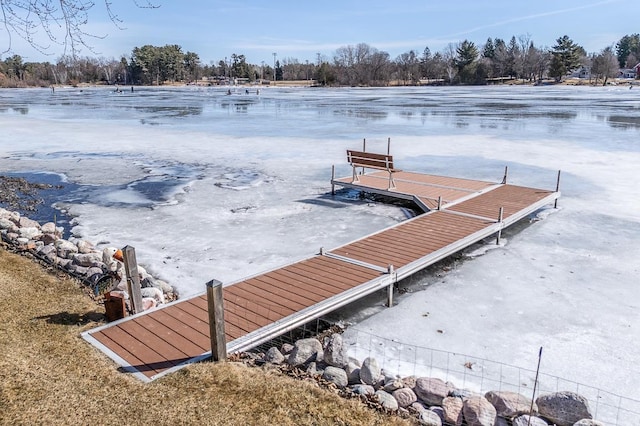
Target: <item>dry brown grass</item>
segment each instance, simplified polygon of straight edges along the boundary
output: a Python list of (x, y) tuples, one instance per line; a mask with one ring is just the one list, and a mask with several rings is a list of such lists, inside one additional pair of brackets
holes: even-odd
[(143, 424), (164, 425), (187, 424), (240, 425), (312, 425), (335, 424), (355, 425), (408, 424), (402, 420), (372, 411), (357, 401), (343, 399), (313, 383), (294, 380), (276, 373), (232, 363), (223, 364), (201, 363), (147, 384), (117, 371), (115, 364), (81, 338), (80, 332), (95, 326), (102, 320), (103, 308), (88, 298), (72, 280), (53, 276), (29, 260), (0, 248), (0, 424), (44, 424), (48, 425), (101, 424)]

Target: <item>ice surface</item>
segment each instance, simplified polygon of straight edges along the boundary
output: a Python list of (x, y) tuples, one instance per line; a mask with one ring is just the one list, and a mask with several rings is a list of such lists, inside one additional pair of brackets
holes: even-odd
[(58, 203), (75, 216), (73, 234), (97, 243), (136, 247), (138, 260), (151, 271), (177, 286), (183, 296), (201, 292), (212, 277), (227, 283), (315, 254), (321, 247), (332, 248), (405, 219), (403, 209), (362, 200), (345, 191), (335, 198), (327, 196), (332, 163), (340, 176), (349, 174), (344, 149), (361, 147), (365, 137), (369, 151), (386, 151), (388, 136), (398, 165), (405, 170), (498, 181), (507, 165), (510, 183), (554, 189), (557, 169), (562, 169), (560, 210), (541, 212), (538, 222), (519, 224), (504, 233), (503, 245), (470, 248), (471, 258), (455, 263), (447, 274), (423, 273), (400, 285), (410, 288), (392, 309), (381, 308), (384, 295), (378, 294), (334, 315), (384, 338), (534, 368), (540, 345), (545, 348), (541, 371), (628, 396), (636, 395), (640, 378), (640, 290), (637, 285), (640, 274), (640, 190), (636, 182), (640, 158), (640, 95), (623, 87), (484, 87), (472, 88), (328, 89), (262, 89), (259, 95), (238, 90), (226, 97), (226, 88), (146, 88), (118, 94), (107, 88), (45, 90), (0, 90), (0, 166), (4, 171), (60, 173), (80, 187)]

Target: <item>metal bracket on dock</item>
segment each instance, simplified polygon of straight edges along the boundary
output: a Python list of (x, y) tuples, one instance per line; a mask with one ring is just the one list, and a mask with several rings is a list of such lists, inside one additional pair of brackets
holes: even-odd
[(325, 252), (323, 248), (321, 248), (320, 255), (343, 261), (349, 263), (357, 265), (370, 269), (380, 272), (384, 274), (388, 273), (388, 269), (375, 265), (365, 262), (354, 259), (344, 256), (339, 255), (329, 252)]

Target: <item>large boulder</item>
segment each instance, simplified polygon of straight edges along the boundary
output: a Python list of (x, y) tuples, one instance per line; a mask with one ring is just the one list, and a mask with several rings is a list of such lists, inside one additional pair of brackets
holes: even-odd
[(56, 250), (54, 246), (52, 245), (44, 245), (38, 249), (37, 252), (38, 254), (42, 256), (46, 256), (53, 253), (54, 255), (56, 254)]
[(542, 419), (542, 418), (534, 416), (525, 415), (521, 415), (513, 419), (512, 426), (548, 426), (547, 422)]
[(444, 409), (443, 411), (442, 407), (436, 406), (431, 406), (433, 407), (429, 407), (429, 410), (437, 414), (440, 418), (441, 422), (444, 422)]
[[(485, 398), (496, 408), (497, 414), (499, 416), (507, 418), (512, 418), (524, 414), (528, 414), (532, 407), (532, 400), (516, 392), (502, 391), (490, 391), (485, 394)], [(533, 402), (533, 410), (531, 414), (537, 414), (537, 405)]]
[(21, 237), (26, 238), (31, 240), (39, 238), (42, 234), (42, 233), (38, 227), (21, 227), (18, 231)]
[(440, 405), (451, 389), (449, 385), (440, 379), (434, 378), (421, 377), (416, 380), (416, 384), (414, 390), (419, 399), (426, 403), (428, 405)]
[(78, 253), (78, 249), (76, 245), (64, 239), (60, 239), (55, 242), (56, 249), (57, 247), (58, 256), (62, 258), (71, 258), (74, 254)]
[(307, 364), (306, 372), (308, 375), (315, 376), (322, 376), (324, 372), (323, 364), (322, 366), (314, 361), (311, 362)]
[(298, 366), (307, 364), (314, 361), (318, 361), (322, 360), (323, 347), (320, 341), (314, 338), (309, 338), (305, 339), (301, 339), (295, 342), (294, 347), (291, 351), (287, 360), (288, 364), (292, 366)]
[(20, 227), (33, 227), (38, 229), (38, 231), (41, 227), (38, 221), (36, 221), (28, 218), (28, 217), (23, 216), (19, 218), (19, 222), (18, 223)]
[(465, 421), (468, 426), (494, 426), (497, 418), (497, 413), (495, 407), (485, 398), (481, 396), (475, 396), (464, 400), (463, 403), (463, 416)]
[(596, 420), (590, 419), (581, 419), (572, 426), (606, 426), (601, 422)]
[(363, 383), (371, 385), (377, 384), (381, 374), (381, 369), (376, 359), (371, 357), (367, 357), (363, 362), (360, 368), (360, 379)]
[(396, 400), (392, 395), (388, 393), (383, 390), (377, 390), (374, 395), (378, 397), (378, 400), (382, 407), (388, 410), (394, 411), (398, 411), (398, 404)]
[(347, 373), (342, 369), (337, 367), (331, 366), (327, 366), (324, 371), (322, 375), (323, 379), (333, 383), (340, 388), (346, 387), (348, 383)]
[(352, 394), (353, 393), (359, 395), (371, 395), (375, 394), (375, 390), (373, 386), (364, 384), (356, 384), (351, 387)]
[(103, 265), (102, 258), (101, 254), (94, 252), (90, 253), (84, 253), (74, 254), (72, 258), (74, 264), (85, 267), (90, 267), (99, 266)]
[(276, 364), (282, 364), (285, 360), (285, 356), (275, 347), (271, 347), (265, 354), (263, 358), (264, 361), (269, 363)]
[(456, 397), (445, 397), (442, 402), (442, 406), (444, 417), (444, 422), (449, 425), (461, 426), (463, 421), (463, 399)]
[(78, 248), (79, 253), (86, 254), (92, 253), (95, 252), (95, 248), (93, 244), (85, 240), (78, 240), (77, 242), (76, 240), (76, 245)]
[(18, 225), (21, 217), (19, 213), (14, 211), (10, 211), (5, 209), (0, 209), (0, 218), (2, 218), (7, 219), (11, 221), (16, 225)]
[(56, 226), (54, 222), (47, 222), (41, 226), (41, 231), (46, 234), (53, 234), (57, 232)]
[(545, 418), (559, 426), (570, 426), (582, 419), (592, 419), (593, 417), (590, 411), (588, 401), (582, 396), (573, 392), (564, 391), (540, 396), (536, 400), (540, 416)]
[(347, 372), (348, 380), (349, 384), (359, 384), (361, 383), (360, 376), (360, 365), (357, 364), (350, 360), (345, 368), (346, 374)]
[(430, 409), (426, 405), (421, 402), (417, 401), (419, 402), (415, 402), (408, 407), (410, 411), (417, 413), (421, 413), (420, 412)]
[(9, 232), (18, 232), (18, 226), (12, 221), (7, 218), (0, 218), (0, 229), (3, 229), (8, 231)]
[(385, 378), (384, 387), (383, 385), (384, 390), (390, 393), (392, 393), (395, 391), (399, 389), (405, 388), (405, 385), (401, 378), (393, 377), (387, 377), (389, 378)]
[(140, 292), (143, 298), (150, 298), (154, 299), (157, 303), (157, 304), (161, 304), (165, 303), (165, 300), (163, 292), (161, 290), (154, 287), (150, 287), (146, 288), (141, 288)]
[(420, 412), (419, 419), (420, 425), (425, 426), (442, 426), (442, 421), (439, 415), (433, 411), (429, 410), (427, 410)]
[(326, 345), (324, 351), (324, 362), (332, 366), (342, 368), (346, 366), (348, 362), (347, 349), (344, 345), (342, 335), (337, 333), (333, 333), (330, 337), (327, 338)]
[(399, 407), (405, 408), (416, 402), (417, 402), (417, 397), (413, 390), (409, 388), (400, 388), (393, 391), (392, 396), (397, 400)]
[(60, 237), (53, 233), (45, 233), (40, 237), (40, 241), (41, 241), (46, 245), (54, 244)]

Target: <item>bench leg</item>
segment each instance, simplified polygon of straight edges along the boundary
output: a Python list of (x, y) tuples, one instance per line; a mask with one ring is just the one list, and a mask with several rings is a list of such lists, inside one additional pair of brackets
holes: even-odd
[(389, 183), (388, 190), (395, 189), (396, 189), (396, 186), (394, 181), (392, 172), (390, 170), (389, 173)]
[(359, 178), (357, 173), (356, 168), (355, 166), (352, 166), (352, 183), (359, 182)]

